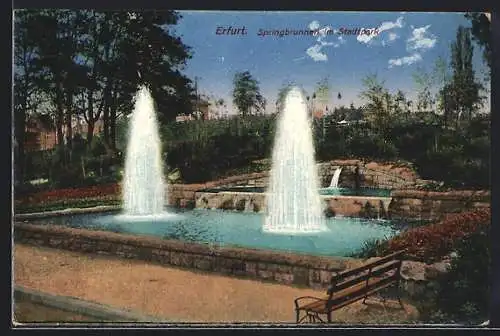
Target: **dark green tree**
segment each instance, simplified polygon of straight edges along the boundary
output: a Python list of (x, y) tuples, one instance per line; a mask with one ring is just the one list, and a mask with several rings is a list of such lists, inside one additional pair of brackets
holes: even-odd
[(473, 52), (473, 47), (470, 36), (470, 30), (460, 25), (457, 30), (457, 34), (456, 41), (451, 44), (451, 63), (452, 71), (451, 82), (445, 88), (449, 93), (449, 109), (455, 113), (454, 118), (456, 122), (463, 118), (470, 120), (474, 112), (482, 105), (482, 98), (480, 94), (482, 86), (476, 79), (472, 64)]
[(491, 69), (492, 61), (491, 31), (491, 22), (485, 13), (479, 13), (466, 13), (464, 17), (468, 18), (471, 23), (471, 31), (473, 39), (482, 47), (483, 51), (483, 57), (485, 61)]
[(38, 71), (34, 68), (34, 61), (37, 57), (34, 40), (29, 26), (32, 16), (36, 14), (36, 10), (16, 10), (14, 20), (14, 29), (15, 33), (14, 38), (14, 97), (14, 151), (16, 166), (14, 171), (16, 181), (21, 182), (24, 180), (24, 163), (25, 151), (24, 144), (26, 140), (25, 134), (26, 126), (26, 122), (29, 114), (34, 114), (40, 101), (35, 80)]
[(233, 102), (242, 116), (247, 116), (253, 114), (251, 110), (258, 112), (265, 110), (266, 101), (265, 98), (261, 95), (258, 81), (251, 75), (249, 71), (245, 71), (243, 72), (239, 72), (235, 74), (233, 82), (234, 87), (233, 92)]

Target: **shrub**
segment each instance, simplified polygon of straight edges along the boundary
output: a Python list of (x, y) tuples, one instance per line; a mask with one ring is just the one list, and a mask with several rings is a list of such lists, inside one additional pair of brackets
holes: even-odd
[(451, 251), (453, 247), (465, 237), (477, 231), (488, 227), (491, 220), (491, 212), (489, 208), (485, 208), (463, 213), (447, 215), (443, 220), (437, 223), (408, 230), (389, 240), (387, 247), (388, 251), (396, 251), (402, 249), (407, 250), (406, 255), (411, 258), (417, 260), (432, 261), (443, 257)]
[(364, 242), (362, 248), (358, 251), (349, 256), (356, 258), (361, 258), (365, 259), (373, 257), (381, 256), (385, 255), (388, 249), (388, 243), (389, 239), (386, 237), (382, 239), (371, 239)]
[(452, 259), (449, 271), (438, 279), (437, 287), (434, 299), (422, 309), (424, 321), (434, 323), (451, 323), (478, 324), (488, 319), (491, 283), (490, 285), (490, 249), (491, 243), (488, 229), (476, 231), (457, 244), (456, 249), (457, 256)]

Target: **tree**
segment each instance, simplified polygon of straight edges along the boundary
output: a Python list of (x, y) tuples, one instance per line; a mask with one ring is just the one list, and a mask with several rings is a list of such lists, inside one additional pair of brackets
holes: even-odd
[(492, 62), (491, 30), (491, 24), (490, 20), (485, 13), (466, 13), (465, 16), (471, 23), (471, 30), (472, 36), (474, 40), (483, 50), (483, 58), (491, 70)]
[(84, 30), (81, 11), (59, 10), (41, 10), (28, 17), (22, 17), (27, 20), (26, 24), (29, 28), (29, 34), (33, 37), (31, 41), (38, 56), (32, 60), (34, 69), (38, 73), (35, 80), (38, 89), (50, 98), (55, 108), (55, 121), (60, 160), (63, 165), (69, 163), (66, 154), (63, 128), (66, 124), (67, 130), (66, 144), (71, 148), (71, 116), (73, 108), (73, 99), (76, 89), (83, 77), (78, 64), (74, 61), (78, 54), (80, 46), (77, 35)]
[(158, 108), (160, 122), (172, 121), (178, 113), (192, 112), (192, 82), (180, 72), (191, 54), (189, 48), (177, 37), (170, 34), (168, 28), (178, 22), (180, 15), (173, 11), (157, 11), (151, 10), (135, 13), (86, 10), (36, 10), (31, 16), (22, 18), (30, 29), (32, 48), (38, 52), (33, 64), (37, 72), (37, 88), (47, 94), (51, 99), (55, 108), (58, 144), (63, 144), (63, 124), (66, 123), (67, 131), (66, 145), (71, 149), (72, 131), (71, 124), (73, 117), (83, 117), (88, 124), (87, 141), (89, 145), (92, 141), (94, 123), (102, 116), (104, 121), (104, 140), (113, 150), (116, 140), (116, 121), (120, 113), (131, 111), (134, 94), (141, 83), (149, 85)]
[(330, 99), (331, 92), (331, 88), (329, 82), (329, 78), (327, 77), (323, 77), (317, 84), (315, 92), (314, 92), (316, 96), (317, 101), (320, 105), (322, 107), (327, 105)]
[(433, 96), (431, 91), (434, 85), (434, 78), (432, 73), (426, 71), (423, 67), (418, 67), (416, 72), (412, 74), (413, 79), (416, 84), (418, 93), (417, 96), (417, 107), (418, 111), (428, 111), (428, 109), (432, 109), (434, 102)]
[(388, 127), (391, 115), (391, 96), (387, 89), (384, 86), (384, 81), (379, 80), (377, 74), (373, 74), (365, 77), (362, 82), (365, 89), (361, 92), (360, 97), (366, 101), (365, 107), (367, 119), (382, 131)]
[(14, 74), (14, 137), (14, 151), (16, 166), (14, 171), (16, 180), (20, 182), (24, 181), (24, 150), (26, 121), (29, 114), (34, 112), (40, 101), (40, 96), (37, 91), (37, 87), (35, 81), (37, 74), (34, 65), (34, 60), (37, 56), (32, 34), (29, 26), (31, 18), (37, 12), (33, 10), (16, 10), (14, 20), (14, 65), (15, 69)]
[(276, 101), (276, 112), (279, 113), (283, 110), (286, 96), (289, 90), (294, 86), (294, 82), (287, 82), (282, 85), (282, 86), (278, 91), (278, 93)]
[(239, 72), (235, 74), (233, 82), (234, 87), (233, 92), (233, 103), (238, 109), (242, 116), (246, 116), (252, 114), (252, 108), (259, 112), (264, 110), (266, 103), (265, 98), (261, 95), (258, 81), (252, 77), (249, 71)]
[(446, 92), (443, 88), (449, 83), (450, 79), (448, 68), (448, 64), (443, 57), (439, 56), (436, 60), (434, 64), (433, 72), (433, 76), (434, 82), (438, 89), (436, 93), (435, 92), (436, 109), (446, 114), (445, 111), (445, 106)]
[(452, 76), (451, 81), (447, 88), (450, 94), (448, 100), (454, 110), (456, 122), (463, 117), (470, 119), (474, 113), (482, 103), (482, 97), (480, 96), (481, 84), (477, 82), (473, 68), (472, 62), (473, 52), (473, 48), (470, 36), (470, 30), (460, 25), (457, 30), (457, 34), (456, 41), (451, 46), (451, 58)]

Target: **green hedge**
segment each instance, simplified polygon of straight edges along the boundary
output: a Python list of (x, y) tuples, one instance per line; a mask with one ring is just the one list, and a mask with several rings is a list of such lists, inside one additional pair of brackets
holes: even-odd
[[(396, 120), (384, 132), (367, 123), (355, 124), (347, 126), (338, 126), (331, 117), (312, 123), (317, 161), (325, 161), (335, 159), (355, 158), (370, 159), (380, 161), (408, 161), (413, 163), (421, 177), (425, 179), (444, 181), (447, 186), (458, 188), (489, 188), (490, 162), (490, 127), (488, 118), (479, 117), (455, 130), (442, 127), (436, 123), (425, 123), (419, 120), (400, 122)], [(224, 176), (234, 171), (246, 171), (253, 161), (271, 157), (274, 139), (276, 122), (275, 116), (251, 116), (244, 118), (236, 118), (224, 120), (195, 121), (172, 123), (161, 128), (162, 138), (164, 142), (165, 162), (168, 171), (178, 168), (185, 183), (193, 183), (202, 182)], [(86, 183), (82, 177), (81, 158), (83, 154), (87, 170), (97, 176), (101, 174), (119, 179), (115, 169), (123, 166), (123, 157), (114, 160), (101, 162), (102, 146), (100, 138), (96, 136), (96, 141), (90, 150), (73, 159), (73, 164), (62, 169), (54, 152), (27, 154), (27, 170), (29, 178), (51, 177), (56, 187), (82, 184)]]

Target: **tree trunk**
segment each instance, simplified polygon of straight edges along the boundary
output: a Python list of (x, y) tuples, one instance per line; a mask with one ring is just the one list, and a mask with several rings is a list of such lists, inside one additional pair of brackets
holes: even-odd
[(72, 131), (72, 116), (70, 112), (68, 110), (70, 109), (67, 109), (66, 114), (66, 145), (65, 147), (68, 153), (68, 162), (71, 163), (72, 161), (72, 148), (73, 150), (72, 141), (73, 136)]
[(63, 109), (62, 104), (58, 104), (56, 115), (56, 127), (57, 141), (60, 158), (62, 163), (65, 164), (64, 145), (65, 147), (64, 140), (64, 135), (63, 131), (64, 121), (64, 113)]
[(91, 148), (92, 143), (93, 139), (94, 128), (95, 126), (95, 121), (91, 119), (88, 121), (87, 134), (87, 142), (88, 148)]
[(72, 126), (72, 117), (73, 115), (72, 110), (72, 106), (73, 94), (70, 90), (68, 93), (66, 105), (66, 131), (67, 129), (66, 138), (66, 142), (67, 146), (66, 147), (68, 151), (69, 157), (69, 162), (73, 161), (72, 160), (73, 148), (72, 141), (73, 137)]
[(117, 110), (116, 106), (111, 106), (110, 123), (110, 146), (113, 151), (116, 151), (116, 128), (117, 114)]
[(22, 104), (25, 105), (20, 110), (16, 111), (15, 120), (14, 138), (15, 140), (14, 147), (15, 145), (15, 164), (14, 169), (15, 177), (16, 181), (21, 183), (24, 181), (25, 163), (25, 138), (26, 116), (26, 104)]
[(110, 146), (111, 146), (110, 131), (111, 126), (110, 123), (110, 106), (108, 102), (106, 102), (105, 105), (103, 112), (103, 132), (104, 142)]
[(88, 148), (91, 148), (92, 143), (95, 124), (95, 120), (96, 120), (94, 116), (93, 91), (89, 89), (87, 98), (88, 100), (88, 110), (87, 131), (87, 144)]

